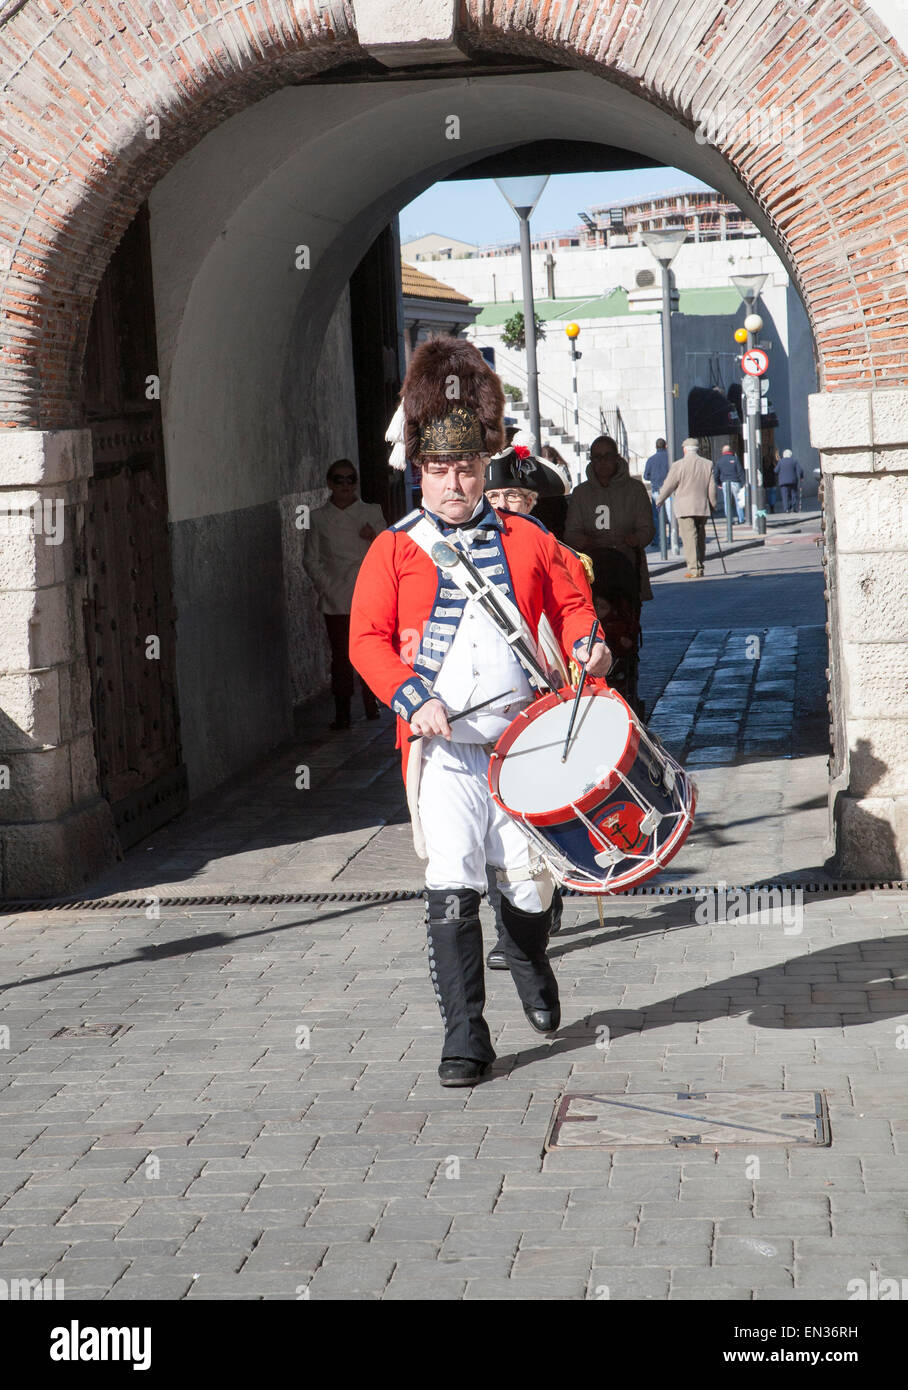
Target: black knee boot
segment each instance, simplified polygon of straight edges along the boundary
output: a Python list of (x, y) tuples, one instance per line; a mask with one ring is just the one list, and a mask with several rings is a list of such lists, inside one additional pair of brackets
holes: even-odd
[(486, 957), (487, 969), (507, 971), (508, 967), (501, 941), (503, 926), (501, 915), (501, 906), (502, 896), (497, 884), (497, 875), (494, 868), (487, 867), (488, 900), (495, 917), (496, 939), (495, 944)]
[(556, 978), (547, 957), (546, 948), (550, 929), (552, 910), (550, 906), (545, 912), (529, 913), (514, 907), (502, 893), (501, 908), (505, 931), (502, 936), (502, 943), (514, 983), (528, 1020), (537, 1031), (548, 1032), (558, 1028), (560, 1021), (560, 1005)]
[(464, 888), (426, 890), (427, 907), (426, 911), (430, 973), (445, 1029), (442, 1062), (452, 1059), (471, 1061), (483, 1069), (496, 1057), (483, 1013), (485, 995), (482, 935), (479, 915), (480, 893)]

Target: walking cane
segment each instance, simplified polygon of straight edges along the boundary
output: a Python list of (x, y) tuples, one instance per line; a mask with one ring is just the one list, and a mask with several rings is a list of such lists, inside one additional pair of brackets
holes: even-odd
[(721, 551), (714, 513), (710, 503), (710, 518), (711, 516), (719, 556), (722, 562), (723, 571), (727, 576), (728, 572), (725, 563), (723, 552)]

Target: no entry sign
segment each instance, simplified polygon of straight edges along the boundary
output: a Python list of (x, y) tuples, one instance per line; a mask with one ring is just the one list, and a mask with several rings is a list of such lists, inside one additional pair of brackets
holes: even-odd
[(741, 359), (742, 370), (750, 376), (758, 377), (765, 374), (769, 366), (768, 354), (761, 348), (751, 348), (744, 353)]

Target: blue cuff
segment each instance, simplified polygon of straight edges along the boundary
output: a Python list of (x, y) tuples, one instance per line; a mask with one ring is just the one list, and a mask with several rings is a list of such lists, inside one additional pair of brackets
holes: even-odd
[(406, 681), (394, 694), (390, 703), (391, 709), (400, 717), (409, 722), (416, 710), (433, 697), (425, 681), (415, 675)]

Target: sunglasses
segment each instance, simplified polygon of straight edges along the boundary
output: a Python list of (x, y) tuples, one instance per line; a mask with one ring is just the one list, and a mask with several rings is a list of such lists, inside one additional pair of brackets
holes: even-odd
[(356, 481), (356, 475), (335, 475), (329, 479), (329, 483), (334, 484), (354, 484)]

